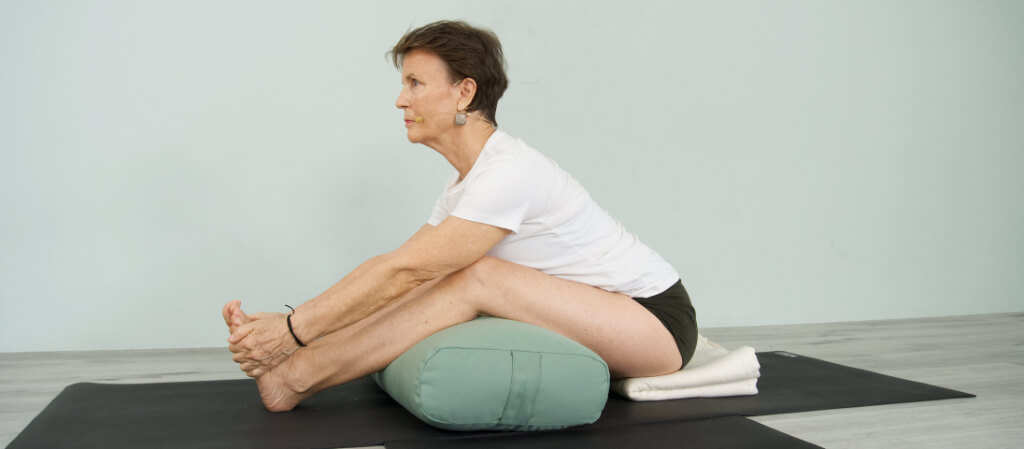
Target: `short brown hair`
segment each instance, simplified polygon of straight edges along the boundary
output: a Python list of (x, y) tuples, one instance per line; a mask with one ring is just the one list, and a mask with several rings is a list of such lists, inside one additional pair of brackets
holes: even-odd
[(450, 79), (454, 82), (466, 78), (473, 78), (477, 85), (477, 91), (467, 110), (472, 111), (482, 111), (486, 119), (497, 125), (495, 116), (498, 101), (507, 88), (508, 82), (505, 72), (505, 62), (501, 45), (495, 33), (491, 31), (474, 27), (465, 22), (443, 20), (428, 24), (407, 32), (388, 53), (397, 69), (401, 69), (404, 58), (409, 52), (419, 49), (433, 52), (446, 63)]

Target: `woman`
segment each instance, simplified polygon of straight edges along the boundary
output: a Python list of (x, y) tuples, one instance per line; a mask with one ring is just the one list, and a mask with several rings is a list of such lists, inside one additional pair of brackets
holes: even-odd
[(408, 141), (426, 145), (444, 156), (455, 169), (428, 222), (397, 250), (367, 260), (331, 288), (295, 309), (293, 314), (243, 313), (237, 300), (225, 305), (222, 312), (231, 333), (229, 340), (233, 358), (249, 376), (256, 378), (262, 399), (269, 411), (287, 411), (315, 392), (379, 371), (413, 345), (437, 331), (485, 315), (521, 321), (553, 330), (590, 348), (606, 361), (613, 378), (662, 375), (682, 368), (693, 353), (697, 332), (693, 309), (675, 270), (603, 211), (574, 179), (537, 151), (496, 128), (496, 105), (507, 86), (502, 49), (496, 35), (461, 22), (439, 21), (408, 32), (389, 53), (402, 73), (402, 87), (395, 106), (403, 110)]

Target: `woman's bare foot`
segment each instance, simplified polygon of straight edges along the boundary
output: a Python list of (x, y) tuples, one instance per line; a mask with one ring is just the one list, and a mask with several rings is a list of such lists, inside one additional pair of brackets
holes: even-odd
[[(302, 378), (297, 376), (300, 366), (294, 354), (278, 365), (256, 379), (261, 399), (267, 409), (273, 412), (279, 412), (290, 411), (302, 401), (312, 395), (314, 391), (297, 387), (297, 383), (289, 380)], [(223, 307), (222, 314), (231, 333), (239, 326), (249, 323), (253, 320), (240, 309), (240, 300), (234, 300)]]
[(297, 383), (290, 380), (300, 378), (296, 372), (300, 370), (299, 361), (296, 357), (298, 352), (256, 379), (262, 401), (268, 410), (274, 412), (281, 412), (290, 411), (303, 400), (313, 395), (314, 391), (297, 387)]

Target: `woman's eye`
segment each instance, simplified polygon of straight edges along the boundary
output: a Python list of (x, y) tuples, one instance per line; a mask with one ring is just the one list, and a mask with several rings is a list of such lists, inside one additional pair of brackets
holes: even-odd
[(415, 86), (419, 85), (419, 81), (415, 79), (412, 79), (411, 82), (412, 85)]

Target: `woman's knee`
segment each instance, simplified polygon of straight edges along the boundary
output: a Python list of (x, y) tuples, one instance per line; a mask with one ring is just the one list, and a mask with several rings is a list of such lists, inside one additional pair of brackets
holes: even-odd
[(456, 281), (464, 284), (468, 287), (475, 288), (480, 288), (499, 279), (501, 266), (508, 263), (500, 259), (489, 256), (485, 256), (450, 276), (455, 278)]
[(510, 263), (487, 255), (464, 268), (447, 276), (438, 288), (444, 291), (444, 295), (449, 299), (457, 298), (463, 302), (469, 303), (481, 312), (486, 312), (488, 301), (493, 298), (494, 285), (503, 281), (502, 266)]

